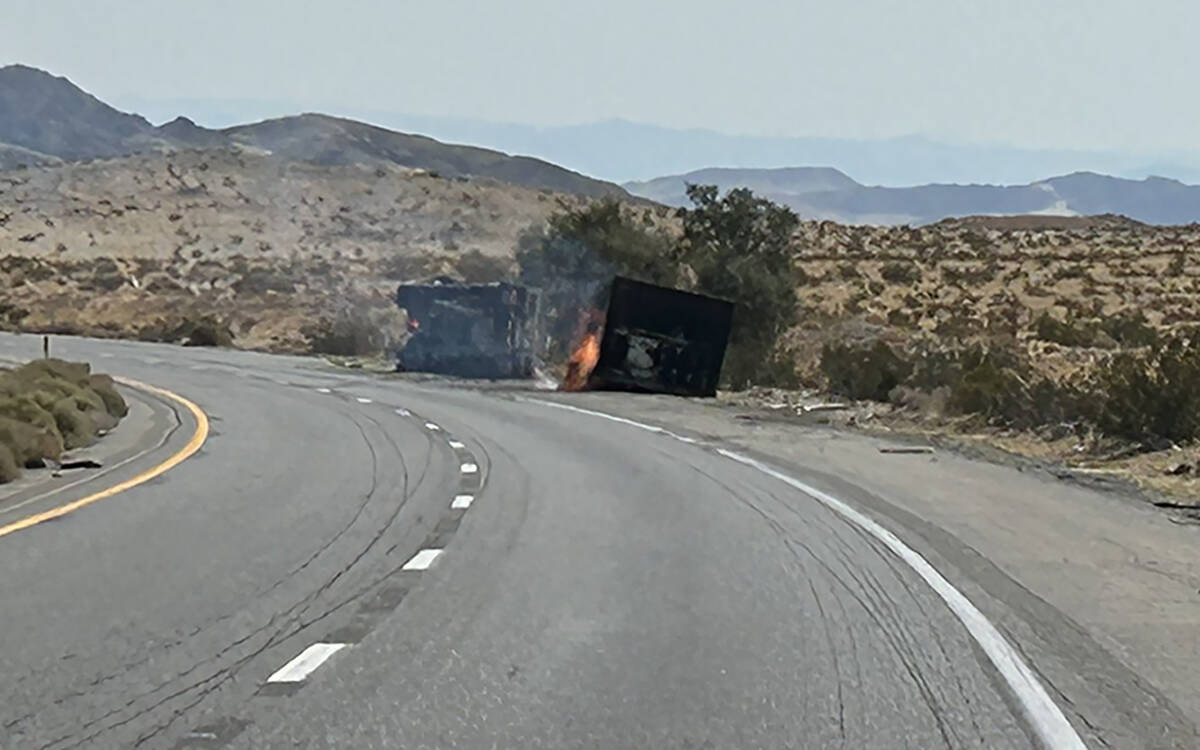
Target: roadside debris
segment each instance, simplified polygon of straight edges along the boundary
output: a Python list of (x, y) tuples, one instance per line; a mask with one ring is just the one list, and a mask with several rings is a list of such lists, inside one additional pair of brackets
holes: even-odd
[(800, 409), (805, 413), (828, 411), (842, 411), (850, 408), (849, 404), (839, 403), (817, 403), (819, 404), (803, 405)]
[(1164, 473), (1169, 476), (1181, 476), (1190, 474), (1194, 471), (1194, 467), (1188, 463), (1179, 463), (1167, 469)]
[(879, 452), (886, 454), (932, 454), (935, 452), (933, 447), (927, 446), (902, 446), (898, 447), (879, 447)]

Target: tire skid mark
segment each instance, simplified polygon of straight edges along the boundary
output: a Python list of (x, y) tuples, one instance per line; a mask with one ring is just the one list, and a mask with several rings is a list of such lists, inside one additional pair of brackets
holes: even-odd
[[(308, 597), (297, 617), (296, 627), (285, 633), (276, 633), (276, 639), (260, 651), (310, 628), (332, 615), (357, 602), (360, 606), (353, 621), (336, 631), (330, 639), (349, 644), (357, 643), (371, 631), (378, 620), (398, 607), (415, 581), (429, 566), (413, 569), (407, 568), (412, 558), (398, 564), (309, 619), (304, 619), (316, 595), (326, 590), (364, 557), (393, 526), (403, 505), (423, 485), (430, 461), (423, 462), (420, 475), (410, 489), (408, 468), (398, 444), (379, 420), (369, 415), (363, 415), (377, 427), (402, 461), (404, 489), (401, 502), (360, 553), (315, 594)], [(483, 488), (492, 461), (483, 448), (486, 462), (481, 465), (462, 441), (455, 440), (445, 429), (403, 408), (388, 407), (403, 418), (412, 417), (425, 424), (424, 436), (431, 455), (436, 444), (447, 445), (455, 454), (461, 467), (469, 464), (475, 467), (473, 472), (460, 472), (455, 496), (469, 492), (474, 499)], [(191, 733), (203, 737), (184, 737), (176, 748), (220, 747), (231, 741), (249, 726), (249, 722), (234, 718), (219, 720), (236, 729), (219, 736), (219, 744), (202, 744), (209, 741), (205, 728), (198, 728)], [(453, 536), (466, 513), (467, 508), (451, 508), (449, 502), (431, 537), (441, 543), (435, 558), (443, 557), (449, 537)], [(291, 695), (303, 687), (306, 681), (284, 684), (269, 683), (260, 688), (258, 695), (272, 696)], [(182, 713), (203, 700), (206, 695), (202, 695), (139, 741), (138, 745), (166, 728)], [(357, 403), (365, 406), (377, 403), (356, 398)], [(371, 447), (372, 461), (377, 466), (378, 456)], [(400, 583), (389, 586), (389, 580), (402, 579)], [(362, 600), (370, 592), (376, 593), (373, 598)], [(394, 547), (385, 551), (385, 557), (393, 552)], [(303, 565), (293, 572), (302, 572)], [(421, 551), (429, 552), (427, 544)]]
[[(132, 708), (138, 701), (148, 698), (205, 666), (221, 660), (232, 651), (273, 629), (266, 642), (250, 654), (198, 681), (183, 687), (118, 722), (110, 724), (76, 742), (61, 746), (65, 748), (77, 747), (105, 733), (113, 731), (179, 697), (204, 686), (226, 673), (217, 686), (204, 691), (200, 698), (178, 710), (163, 724), (137, 740), (140, 744), (166, 729), (187, 710), (200, 702), (247, 663), (268, 649), (289, 638), (323, 617), (315, 618), (292, 629), (285, 629), (294, 621), (301, 619), (316, 598), (329, 589), (351, 566), (365, 555), (364, 551), (359, 553), (349, 565), (343, 566), (328, 580), (283, 611), (273, 614), (267, 622), (238, 638), (211, 657), (184, 670), (168, 680), (131, 698), (121, 705), (85, 722), (79, 729), (87, 729)], [(378, 492), (378, 456), (362, 425), (352, 418), (372, 457), (371, 487), (349, 522), (306, 560), (263, 592), (269, 593), (301, 573), (346, 534), (361, 517), (366, 507)], [(401, 501), (390, 517), (389, 526), (409, 497), (407, 467), (395, 441), (383, 430), (385, 437), (396, 451), (404, 474), (404, 490)], [(41, 747), (46, 750), (69, 740), (71, 735), (56, 738)], [(368, 551), (381, 534), (377, 534), (368, 545)], [(169, 646), (180, 645), (187, 639), (180, 639)], [(275, 628), (282, 620), (283, 628)], [(367, 419), (378, 426), (378, 421)]]

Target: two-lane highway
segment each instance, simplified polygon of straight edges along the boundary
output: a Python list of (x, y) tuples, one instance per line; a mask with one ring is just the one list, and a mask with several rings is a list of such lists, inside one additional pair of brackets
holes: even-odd
[[(1041, 683), (1005, 639), (989, 643), (946, 581), (924, 570), (856, 511), (688, 437), (538, 403), (534, 394), (442, 387), (335, 372), (309, 359), (58, 338), (55, 354), (169, 389), (199, 404), (211, 430), (200, 452), (160, 477), (47, 523), (0, 538), (0, 746), (16, 748), (232, 747), (241, 748), (1017, 748), (1083, 745), (1054, 703), (1036, 704)], [(32, 355), (34, 337), (2, 337), (0, 356)], [(190, 429), (183, 413), (180, 436), (142, 459), (150, 466), (176, 451)]]

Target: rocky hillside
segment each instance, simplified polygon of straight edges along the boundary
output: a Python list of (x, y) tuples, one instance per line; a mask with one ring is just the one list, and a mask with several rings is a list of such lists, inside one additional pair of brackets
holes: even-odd
[(60, 160), (73, 161), (193, 148), (249, 147), (288, 159), (322, 165), (394, 165), (424, 169), (449, 177), (469, 176), (490, 177), (517, 185), (589, 196), (629, 197), (621, 187), (582, 175), (544, 161), (475, 147), (446, 144), (424, 136), (399, 133), (353, 121), (312, 114), (277, 119), (218, 131), (202, 128), (182, 117), (157, 128), (140, 116), (123, 113), (78, 88), (68, 80), (26, 66), (14, 65), (0, 68), (0, 169), (46, 164)]
[(827, 168), (791, 168), (772, 170), (740, 169), (708, 169), (681, 175), (625, 185), (632, 193), (670, 205), (686, 205), (686, 183), (716, 184), (723, 189), (746, 187), (765, 197), (792, 207), (802, 218), (835, 221), (846, 224), (909, 225), (927, 224), (947, 218), (977, 215), (1028, 215), (1079, 216), (1117, 213), (1147, 223), (1170, 225), (1200, 222), (1200, 186), (1185, 185), (1179, 181), (1155, 177), (1142, 180), (1129, 180), (1091, 173), (1077, 173), (1017, 186), (935, 184), (910, 187), (876, 187), (862, 185), (839, 171)]

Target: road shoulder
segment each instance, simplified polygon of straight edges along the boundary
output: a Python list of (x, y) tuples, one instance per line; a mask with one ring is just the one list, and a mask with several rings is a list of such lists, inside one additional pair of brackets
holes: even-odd
[(115, 483), (134, 465), (143, 463), (149, 458), (162, 452), (183, 423), (175, 405), (159, 396), (137, 388), (118, 386), (129, 407), (129, 412), (114, 429), (87, 448), (71, 451), (64, 458), (64, 462), (93, 461), (101, 467), (58, 470), (49, 468), (28, 470), (17, 481), (0, 486), (0, 527), (87, 492), (91, 489)]
[(665, 397), (599, 393), (575, 395), (571, 403), (660, 425), (755, 455), (865, 509), (929, 559), (1028, 654), (1031, 662), (1063, 702), (1100, 737), (1117, 746), (1140, 746), (1145, 737), (1159, 737), (1158, 747), (1195, 747), (1200, 739), (1200, 654), (1193, 634), (1200, 628), (1200, 557), (1196, 543), (1200, 529), (1181, 525), (1139, 499), (1062, 482), (1045, 472), (993, 464), (951, 453), (883, 453), (879, 448), (897, 445), (877, 436), (761, 419), (751, 410)]

